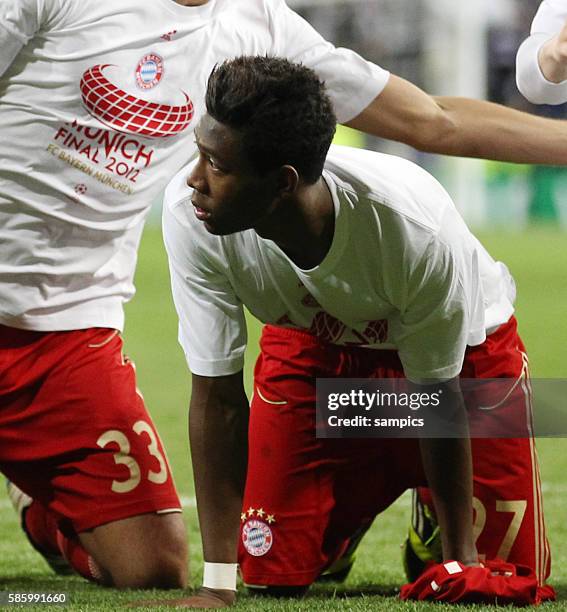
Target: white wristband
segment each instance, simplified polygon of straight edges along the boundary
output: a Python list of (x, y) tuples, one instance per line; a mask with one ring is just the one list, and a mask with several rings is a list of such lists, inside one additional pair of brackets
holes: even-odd
[(212, 563), (204, 561), (203, 586), (212, 589), (229, 590), (236, 591), (236, 587), (237, 563)]

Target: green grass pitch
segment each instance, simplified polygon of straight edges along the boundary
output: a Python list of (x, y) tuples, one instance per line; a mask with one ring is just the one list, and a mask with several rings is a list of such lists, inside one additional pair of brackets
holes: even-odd
[[(127, 309), (126, 350), (137, 364), (138, 382), (162, 435), (185, 506), (185, 516), (190, 536), (192, 583), (200, 584), (202, 561), (186, 436), (189, 377), (176, 337), (176, 320), (170, 296), (168, 274), (159, 229), (149, 226), (144, 236), (140, 254), (137, 278), (138, 294)], [(566, 316), (567, 294), (566, 270), (567, 256), (567, 236), (556, 229), (533, 228), (523, 233), (480, 233), (479, 237), (494, 256), (506, 262), (515, 276), (518, 287), (517, 313), (521, 332), (530, 353), (532, 376), (567, 378), (567, 323)], [(237, 609), (256, 610), (423, 610), (434, 609), (469, 610), (474, 607), (403, 603), (396, 600), (396, 587), (404, 581), (400, 560), (400, 544), (403, 540), (409, 517), (409, 501), (406, 495), (376, 520), (372, 529), (363, 542), (354, 568), (346, 583), (340, 586), (317, 586), (301, 601), (264, 601), (241, 594)], [(22, 592), (43, 591), (68, 593), (71, 603), (68, 609), (101, 611), (118, 609), (135, 600), (182, 596), (181, 592), (122, 592), (94, 587), (77, 578), (63, 579), (53, 575), (40, 557), (29, 547), (22, 534), (2, 488), (0, 492), (0, 591)], [(567, 609), (567, 455), (567, 440), (539, 440), (547, 525), (552, 546), (553, 562), (552, 582), (558, 590), (559, 601), (544, 608), (553, 611)], [(253, 322), (250, 326), (250, 346), (247, 362), (247, 385), (249, 391), (259, 326)], [(56, 607), (37, 606), (44, 610)]]

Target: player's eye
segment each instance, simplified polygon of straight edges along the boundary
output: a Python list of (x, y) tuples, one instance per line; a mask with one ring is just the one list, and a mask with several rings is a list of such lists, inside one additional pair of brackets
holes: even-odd
[(206, 155), (207, 162), (212, 170), (216, 172), (225, 172), (225, 169), (216, 162), (213, 157), (207, 156)]

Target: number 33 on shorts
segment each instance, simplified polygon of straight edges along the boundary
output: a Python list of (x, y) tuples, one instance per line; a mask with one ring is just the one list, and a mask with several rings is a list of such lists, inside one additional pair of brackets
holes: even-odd
[[(167, 481), (169, 472), (166, 458), (159, 448), (157, 435), (149, 423), (140, 419), (132, 426), (132, 431), (126, 433), (115, 429), (104, 432), (97, 440), (97, 445), (102, 448), (112, 444), (118, 446), (118, 451), (113, 456), (115, 464), (126, 466), (129, 472), (129, 477), (125, 479), (112, 481), (111, 490), (116, 493), (128, 493), (136, 488), (144, 477), (153, 484), (162, 484)], [(139, 462), (132, 455), (132, 445), (129, 436), (147, 436), (147, 451), (148, 455), (155, 458), (159, 467), (158, 471), (148, 469), (146, 474), (142, 474)]]

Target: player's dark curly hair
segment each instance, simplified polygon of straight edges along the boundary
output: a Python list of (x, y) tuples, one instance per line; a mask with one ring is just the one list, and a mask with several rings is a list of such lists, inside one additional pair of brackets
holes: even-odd
[(207, 111), (215, 120), (242, 133), (244, 150), (252, 164), (260, 172), (265, 172), (286, 164), (294, 166), (303, 180), (308, 183), (315, 183), (321, 175), (325, 159), (336, 128), (336, 118), (329, 98), (322, 83), (311, 69), (284, 59), (269, 57), (242, 56), (215, 66), (209, 78), (206, 96)]

